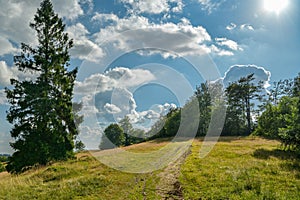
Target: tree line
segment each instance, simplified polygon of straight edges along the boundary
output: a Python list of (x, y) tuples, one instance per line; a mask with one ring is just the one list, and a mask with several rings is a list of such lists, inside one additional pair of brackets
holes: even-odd
[[(130, 143), (125, 143), (127, 133), (133, 133), (132, 124), (130, 129), (124, 129), (124, 120), (130, 125), (130, 121), (127, 116), (118, 124), (113, 124), (107, 127), (104, 132), (104, 141), (109, 139), (117, 146), (127, 146), (127, 145), (157, 138), (174, 137), (177, 135), (181, 125), (184, 121), (184, 130), (188, 133), (181, 135), (189, 137), (188, 131), (193, 127), (197, 127), (195, 136), (204, 136), (208, 133), (209, 126), (213, 126), (215, 122), (211, 122), (212, 115), (223, 107), (222, 111), (226, 111), (226, 115), (221, 132), (221, 136), (247, 136), (251, 134), (268, 138), (280, 140), (285, 148), (299, 150), (300, 145), (300, 74), (293, 79), (281, 80), (273, 83), (272, 87), (266, 91), (263, 82), (257, 82), (254, 77), (254, 74), (250, 74), (241, 78), (237, 81), (231, 82), (225, 89), (221, 81), (201, 83), (196, 89), (195, 93), (182, 108), (176, 108), (170, 109), (168, 113), (160, 118), (147, 132), (141, 132), (137, 140), (133, 139)], [(199, 108), (195, 111), (195, 105)], [(143, 140), (142, 138), (148, 138)]]

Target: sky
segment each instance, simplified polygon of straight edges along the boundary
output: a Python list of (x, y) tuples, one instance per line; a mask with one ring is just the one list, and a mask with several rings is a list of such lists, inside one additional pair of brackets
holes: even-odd
[[(224, 81), (231, 82), (251, 73), (255, 73), (255, 79), (264, 81), (266, 86), (271, 85), (273, 81), (294, 77), (299, 73), (300, 59), (299, 53), (300, 49), (300, 2), (295, 0), (161, 0), (52, 0), (55, 10), (63, 19), (66, 26), (66, 31), (74, 41), (74, 48), (70, 51), (71, 57), (71, 69), (78, 66), (79, 70), (74, 91), (74, 101), (82, 102), (84, 106), (81, 113), (84, 117), (84, 122), (80, 127), (80, 138), (89, 149), (97, 148), (104, 128), (110, 123), (117, 122), (127, 114), (130, 118), (136, 128), (148, 129), (161, 116), (167, 113), (169, 109), (182, 106), (193, 93), (197, 85), (205, 81), (211, 81), (222, 78)], [(9, 146), (11, 125), (6, 121), (6, 112), (9, 107), (4, 91), (5, 86), (10, 88), (10, 78), (24, 80), (29, 78), (34, 79), (35, 75), (31, 74), (24, 74), (18, 71), (13, 62), (13, 56), (20, 54), (20, 46), (22, 42), (33, 46), (37, 45), (35, 32), (29, 28), (29, 23), (33, 21), (33, 17), (40, 4), (39, 0), (24, 1), (18, 0), (0, 0), (0, 147), (0, 153), (12, 153)]]

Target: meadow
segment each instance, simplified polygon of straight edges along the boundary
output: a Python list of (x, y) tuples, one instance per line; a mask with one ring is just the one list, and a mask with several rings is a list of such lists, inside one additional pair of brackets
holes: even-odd
[[(242, 138), (222, 137), (207, 157), (200, 159), (199, 152), (202, 142), (201, 138), (194, 141), (189, 152), (165, 168), (153, 172), (136, 174), (122, 172), (108, 167), (101, 163), (88, 152), (78, 153), (75, 159), (63, 162), (54, 163), (48, 166), (36, 168), (19, 175), (11, 175), (5, 172), (0, 173), (0, 199), (100, 199), (216, 199), (296, 199), (300, 197), (300, 159), (292, 152), (280, 150), (280, 143), (276, 141), (250, 137)], [(150, 152), (164, 147), (169, 142), (162, 139), (126, 147), (126, 150), (134, 152)]]

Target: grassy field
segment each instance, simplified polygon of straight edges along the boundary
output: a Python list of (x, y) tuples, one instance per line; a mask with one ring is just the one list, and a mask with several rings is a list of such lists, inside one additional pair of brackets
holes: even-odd
[(241, 139), (229, 138), (223, 138), (218, 143), (210, 154), (204, 159), (199, 159), (199, 150), (201, 146), (201, 141), (196, 141), (193, 143), (192, 152), (181, 168), (181, 172), (180, 181), (185, 199), (261, 199), (300, 199), (300, 159), (295, 159), (291, 152), (286, 152), (279, 150), (279, 142), (255, 138), (245, 138)]
[[(203, 159), (198, 158), (201, 140), (195, 140), (192, 146), (190, 155), (181, 158), (171, 165), (163, 169), (151, 173), (141, 174), (126, 173), (112, 169), (102, 164), (88, 153), (81, 153), (77, 155), (77, 159), (53, 164), (49, 166), (29, 171), (18, 176), (0, 173), (0, 199), (107, 199), (111, 200), (116, 199), (300, 199), (300, 159), (294, 159), (290, 152), (285, 152), (278, 150), (279, 142), (255, 138), (222, 138), (209, 155)], [(166, 145), (168, 141), (160, 140), (135, 145), (126, 149), (132, 152), (147, 152), (157, 150)]]

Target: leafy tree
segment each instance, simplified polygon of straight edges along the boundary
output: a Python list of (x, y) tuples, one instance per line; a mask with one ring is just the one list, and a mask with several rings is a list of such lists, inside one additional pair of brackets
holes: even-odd
[(281, 141), (285, 148), (292, 149), (300, 150), (300, 91), (300, 73), (293, 81), (289, 80), (281, 81), (277, 84), (276, 90), (272, 90), (273, 92), (276, 91), (272, 96), (278, 96), (278, 98), (274, 98), (277, 100), (266, 105), (266, 109), (258, 119), (258, 126), (254, 134), (276, 139)]
[(288, 122), (287, 127), (281, 128), (279, 130), (279, 135), (282, 142), (287, 148), (295, 149), (299, 151), (300, 151), (300, 72), (297, 77), (294, 80), (291, 100), (293, 104), (291, 106), (290, 114), (290, 118), (287, 119), (289, 123)]
[(21, 46), (22, 51), (20, 55), (14, 57), (15, 64), (21, 72), (28, 71), (39, 74), (35, 81), (31, 80), (21, 81), (12, 79), (11, 83), (15, 88), (11, 90), (6, 88), (7, 97), (11, 106), (8, 112), (7, 117), (8, 121), (14, 125), (10, 135), (16, 140), (10, 144), (15, 151), (10, 159), (6, 169), (11, 172), (21, 172), (23, 168), (39, 164), (45, 164), (50, 161), (66, 159), (73, 156), (74, 140), (78, 133), (74, 121), (74, 115), (72, 111), (72, 106), (73, 88), (77, 70), (69, 70), (69, 49), (73, 46), (73, 42), (68, 37), (67, 33), (64, 33), (65, 26), (60, 18), (54, 12), (52, 4), (50, 0), (43, 0), (34, 18), (34, 22), (29, 25), (37, 32), (38, 45), (35, 47), (22, 43)]
[(104, 130), (104, 134), (102, 137), (101, 144), (100, 142), (99, 148), (102, 149), (110, 149), (112, 148), (121, 146), (125, 144), (125, 137), (123, 128), (119, 126), (119, 125), (115, 123), (116, 124), (111, 124)]
[(197, 134), (197, 136), (202, 136), (206, 135), (209, 125), (211, 117), (211, 113), (212, 101), (211, 94), (210, 94), (208, 82), (204, 83), (202, 83), (198, 88), (197, 86), (196, 90), (195, 94), (199, 104), (199, 111), (200, 117), (198, 129)]
[(295, 109), (296, 103), (295, 99), (293, 99), (289, 97), (283, 97), (278, 101), (278, 105), (268, 104), (266, 107), (266, 109), (261, 115), (258, 119), (258, 125), (255, 131), (254, 132), (255, 135), (258, 135), (273, 139), (280, 139), (279, 130), (283, 128), (287, 128), (291, 123), (293, 119), (292, 119), (295, 114)]
[(167, 119), (165, 125), (165, 133), (164, 137), (172, 137), (176, 135), (180, 126), (181, 120), (181, 109), (177, 108), (175, 109), (171, 109), (169, 113), (167, 115)]
[(280, 99), (284, 96), (291, 96), (292, 93), (293, 83), (294, 85), (293, 80), (289, 79), (284, 79), (286, 80), (282, 80), (273, 82), (273, 86), (270, 90), (269, 97), (269, 103), (271, 103), (275, 105), (277, 105)]
[(127, 116), (125, 116), (119, 123), (120, 127), (123, 129), (125, 138), (124, 146), (127, 146), (131, 144), (132, 143), (131, 138), (134, 131), (134, 129), (131, 123), (130, 122), (130, 118)]
[(84, 144), (81, 140), (77, 140), (76, 142), (75, 140), (75, 149), (77, 152), (81, 152), (85, 150), (86, 146)]

